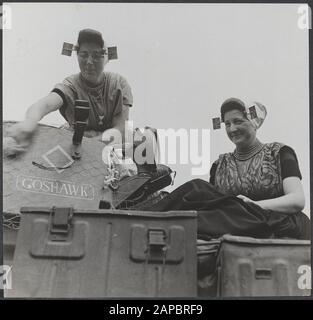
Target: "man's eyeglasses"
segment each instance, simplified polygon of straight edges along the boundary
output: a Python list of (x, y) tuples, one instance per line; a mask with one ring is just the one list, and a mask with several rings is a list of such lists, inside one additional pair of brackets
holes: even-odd
[[(95, 62), (99, 62), (103, 59), (105, 54), (106, 54), (106, 51), (101, 51), (103, 52), (92, 52), (90, 55), (93, 61)], [(80, 58), (84, 60), (87, 60), (89, 56), (89, 53), (85, 51), (81, 51), (77, 53), (79, 57)]]

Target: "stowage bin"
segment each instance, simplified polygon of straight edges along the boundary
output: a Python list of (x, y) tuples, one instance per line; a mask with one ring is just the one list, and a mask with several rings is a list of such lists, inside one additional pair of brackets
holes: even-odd
[(12, 288), (9, 292), (9, 297), (88, 298), (117, 297), (195, 297), (197, 293), (197, 260), (196, 245), (197, 221), (195, 212), (168, 212), (164, 213), (115, 210), (75, 210), (71, 208), (50, 208), (28, 207), (21, 209), (22, 215), (13, 261), (12, 282)]
[[(218, 296), (223, 297), (241, 297), (272, 296), (276, 297), (281, 296), (305, 296), (310, 295), (310, 269), (311, 264), (310, 259), (310, 241), (304, 240), (280, 239), (259, 239), (244, 237), (225, 235), (222, 240), (218, 256), (219, 289)], [(309, 275), (304, 273), (309, 271)]]

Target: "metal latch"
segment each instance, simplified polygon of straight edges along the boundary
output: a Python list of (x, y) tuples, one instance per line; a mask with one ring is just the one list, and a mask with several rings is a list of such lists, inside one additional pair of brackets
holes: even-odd
[(272, 270), (269, 268), (257, 268), (255, 271), (255, 278), (258, 279), (271, 279), (272, 277)]
[(73, 209), (72, 207), (66, 208), (61, 208), (53, 207), (50, 214), (50, 227), (49, 231), (50, 235), (50, 240), (55, 241), (63, 241), (67, 240), (69, 234), (71, 223), (71, 222), (73, 215)]
[(146, 262), (151, 261), (151, 262), (155, 261), (159, 261), (163, 264), (165, 264), (166, 258), (167, 248), (168, 250), (166, 243), (166, 235), (165, 230), (157, 230), (153, 229), (148, 231), (148, 245), (146, 255)]
[(138, 262), (170, 264), (178, 264), (182, 262), (185, 257), (186, 234), (184, 227), (173, 224), (170, 227), (166, 226), (162, 227), (148, 228), (150, 226), (134, 224), (131, 226), (130, 243), (130, 256), (133, 261)]
[(159, 246), (163, 247), (166, 245), (165, 240), (166, 237), (165, 234), (164, 230), (149, 230), (148, 237), (148, 242), (149, 246)]

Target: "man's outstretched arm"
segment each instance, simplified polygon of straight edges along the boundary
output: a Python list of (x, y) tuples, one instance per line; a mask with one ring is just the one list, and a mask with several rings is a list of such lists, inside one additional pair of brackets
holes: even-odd
[(9, 128), (7, 132), (7, 135), (13, 138), (20, 144), (27, 146), (29, 143), (31, 138), (37, 127), (39, 121), (46, 115), (58, 109), (62, 106), (63, 102), (62, 98), (56, 93), (52, 92), (48, 94), (48, 95), (32, 105), (26, 110), (25, 120), (14, 125)]

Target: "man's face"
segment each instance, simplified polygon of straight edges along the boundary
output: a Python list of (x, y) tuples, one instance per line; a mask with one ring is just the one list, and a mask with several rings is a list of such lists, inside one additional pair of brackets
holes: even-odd
[(107, 53), (106, 55), (101, 48), (98, 44), (94, 43), (82, 43), (79, 49), (78, 54), (78, 61), (81, 72), (85, 80), (94, 85), (100, 84), (102, 74), (105, 66), (108, 61)]

